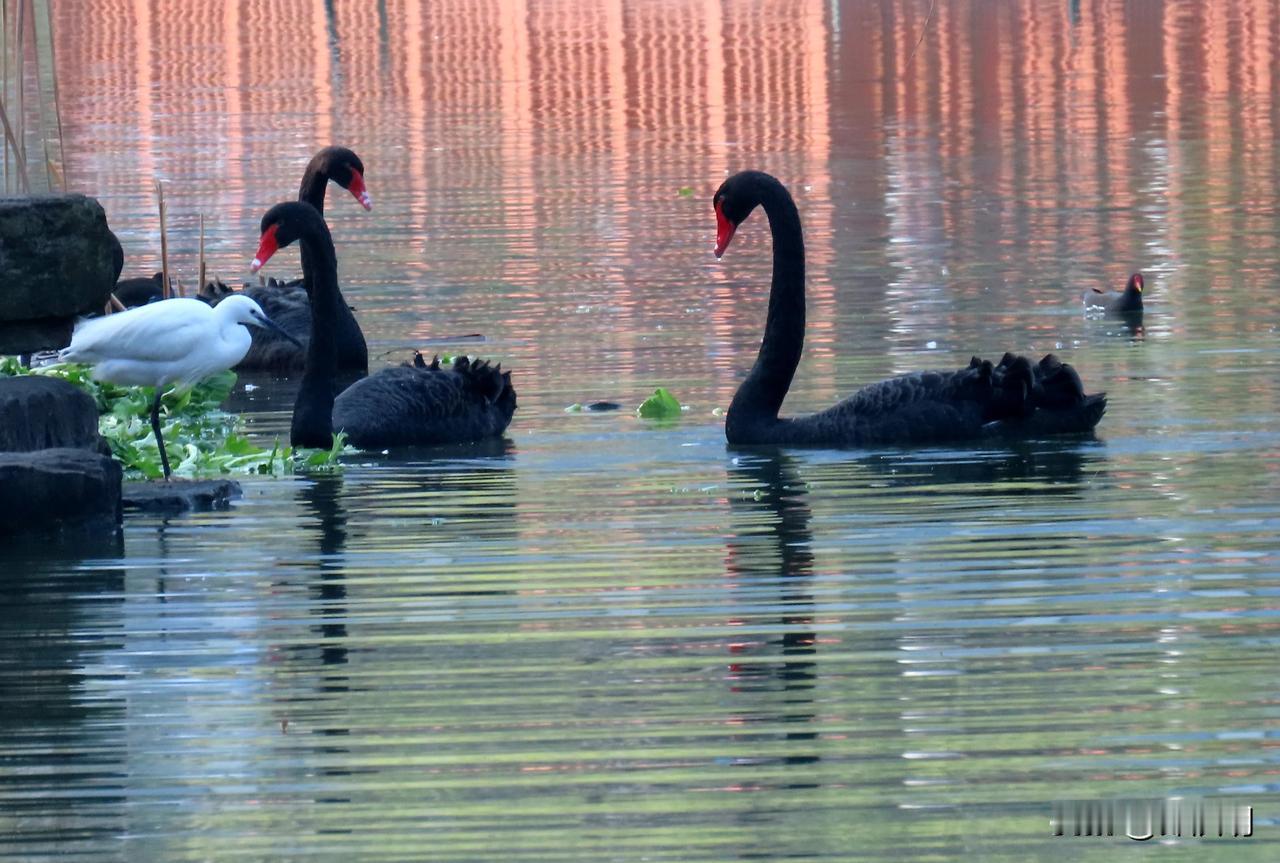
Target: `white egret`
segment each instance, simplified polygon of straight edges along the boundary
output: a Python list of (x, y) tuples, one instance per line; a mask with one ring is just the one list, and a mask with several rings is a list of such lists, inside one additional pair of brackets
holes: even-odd
[(151, 419), (166, 480), (171, 473), (160, 429), (159, 414), (162, 393), (170, 383), (188, 387), (211, 375), (230, 368), (243, 358), (252, 344), (248, 326), (268, 327), (294, 340), (266, 316), (256, 302), (247, 296), (231, 296), (213, 308), (200, 300), (185, 298), (164, 300), (104, 317), (83, 320), (76, 325), (70, 346), (60, 352), (60, 360), (92, 364), (94, 379), (129, 386), (155, 386)]

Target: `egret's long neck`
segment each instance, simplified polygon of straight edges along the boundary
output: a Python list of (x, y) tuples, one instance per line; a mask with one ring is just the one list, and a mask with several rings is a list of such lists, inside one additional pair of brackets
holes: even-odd
[(765, 332), (755, 364), (735, 395), (730, 407), (727, 425), (741, 427), (745, 424), (776, 419), (791, 383), (802, 353), (805, 325), (805, 262), (803, 237), (799, 216), (793, 200), (785, 188), (771, 178), (761, 178), (759, 188), (759, 198), (768, 218), (773, 239), (773, 273)]
[(332, 409), (337, 387), (337, 348), (335, 336), (336, 322), (343, 302), (338, 288), (336, 256), (331, 237), (322, 219), (300, 237), (304, 266), (304, 277), (310, 298), (312, 321), (305, 368), (294, 410), (291, 428), (291, 440), (294, 446), (329, 447), (332, 441)]

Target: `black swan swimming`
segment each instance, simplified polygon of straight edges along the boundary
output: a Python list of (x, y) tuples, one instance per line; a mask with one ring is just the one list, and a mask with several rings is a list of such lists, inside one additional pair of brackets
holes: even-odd
[(517, 404), (509, 373), (485, 362), (459, 357), (450, 368), (441, 368), (437, 360), (428, 365), (419, 354), (414, 364), (385, 369), (359, 380), (338, 394), (334, 320), (345, 306), (338, 290), (336, 254), (325, 220), (312, 206), (302, 202), (284, 202), (269, 209), (261, 221), (262, 238), (255, 260), (264, 263), (277, 249), (299, 241), (308, 264), (304, 273), (312, 303), (312, 325), (305, 367), (291, 422), (291, 444), (304, 447), (330, 447), (334, 430), (346, 431), (348, 442), (361, 449), (434, 445), (475, 441), (500, 436), (510, 423)]
[(756, 362), (734, 396), (726, 418), (726, 437), (731, 445), (779, 444), (853, 446), (945, 443), (995, 436), (1026, 437), (1091, 431), (1106, 409), (1105, 394), (1085, 395), (1077, 372), (1050, 354), (1037, 363), (1008, 352), (997, 365), (974, 358), (968, 367), (959, 370), (917, 372), (872, 384), (821, 413), (784, 419), (777, 416), (801, 358), (805, 326), (805, 253), (800, 218), (791, 195), (777, 179), (760, 171), (744, 171), (727, 179), (712, 198), (717, 220), (716, 258), (723, 254), (738, 227), (757, 206), (764, 207), (773, 237), (773, 275), (765, 332)]
[(1106, 292), (1096, 288), (1086, 290), (1083, 295), (1083, 304), (1087, 307), (1099, 307), (1105, 309), (1109, 314), (1122, 315), (1130, 315), (1140, 313), (1144, 311), (1143, 298), (1144, 280), (1141, 273), (1133, 273), (1129, 278), (1124, 290)]
[[(230, 294), (242, 293), (254, 299), (272, 320), (302, 344), (301, 348), (273, 331), (254, 332), (253, 344), (245, 358), (236, 366), (237, 370), (289, 371), (303, 369), (306, 359), (306, 342), (311, 330), (311, 308), (305, 283), (305, 276), (309, 263), (305, 247), (301, 256), (304, 279), (232, 291), (217, 281), (202, 287), (201, 298), (215, 305)], [(299, 199), (308, 203), (323, 215), (327, 184), (331, 180), (346, 189), (368, 210), (373, 206), (365, 185), (363, 163), (355, 153), (343, 147), (329, 146), (318, 151), (308, 164), (301, 183)], [(368, 369), (368, 354), (364, 336), (351, 310), (344, 301), (331, 319), (338, 371), (346, 375), (365, 375)]]

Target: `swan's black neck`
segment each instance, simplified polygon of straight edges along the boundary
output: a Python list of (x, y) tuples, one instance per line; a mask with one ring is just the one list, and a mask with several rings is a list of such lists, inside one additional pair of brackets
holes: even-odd
[[(323, 216), (327, 187), (330, 179), (327, 160), (313, 158), (308, 164), (302, 179), (298, 199), (310, 204)], [(311, 266), (310, 256), (305, 242), (300, 248), (300, 255), (306, 289), (309, 297), (311, 293), (310, 281), (306, 278), (308, 270)]]
[(730, 441), (748, 442), (753, 436), (752, 431), (775, 422), (801, 358), (805, 326), (805, 261), (803, 235), (798, 212), (790, 194), (776, 179), (763, 174), (754, 175), (751, 191), (767, 214), (773, 239), (773, 274), (765, 332), (755, 364), (735, 395), (726, 420), (726, 431)]
[(313, 159), (307, 166), (301, 182), (298, 200), (311, 204), (319, 213), (323, 216), (327, 186), (330, 179), (327, 163), (323, 160)]
[(300, 234), (304, 279), (310, 299), (312, 321), (305, 368), (293, 414), (291, 429), (291, 441), (294, 446), (328, 448), (332, 442), (332, 410), (338, 384), (336, 331), (344, 301), (338, 288), (336, 254), (329, 230), (321, 217), (307, 222)]

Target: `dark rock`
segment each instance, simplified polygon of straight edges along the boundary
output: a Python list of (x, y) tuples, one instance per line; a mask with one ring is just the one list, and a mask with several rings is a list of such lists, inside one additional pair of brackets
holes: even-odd
[(64, 380), (36, 375), (11, 377), (0, 377), (0, 451), (25, 452), (50, 448), (77, 448), (101, 451), (101, 439), (98, 433), (98, 411), (93, 398), (82, 390)]
[[(0, 322), (34, 321), (44, 319), (67, 319), (103, 308), (117, 278), (118, 242), (108, 228), (105, 213), (97, 200), (80, 195), (0, 198)], [(65, 343), (33, 346), (17, 341), (0, 343), (0, 352), (16, 353), (26, 349), (62, 347)]]
[(84, 449), (54, 448), (22, 453), (0, 453), (0, 534), (41, 532), (57, 529), (65, 525), (92, 522), (111, 527), (121, 522), (121, 489), (122, 469), (114, 459)]
[(64, 347), (69, 344), (72, 336), (75, 318), (44, 318), (36, 320), (12, 322), (0, 321), (0, 354), (25, 354), (34, 353), (48, 349)]
[(96, 200), (80, 195), (0, 198), (0, 286), (0, 321), (73, 316), (104, 307), (116, 280), (116, 250), (118, 242), (108, 228), (104, 210)]
[(242, 489), (236, 481), (224, 480), (158, 480), (126, 483), (123, 487), (123, 501), (125, 508), (147, 511), (166, 512), (204, 511), (229, 508), (230, 500), (241, 497)]

